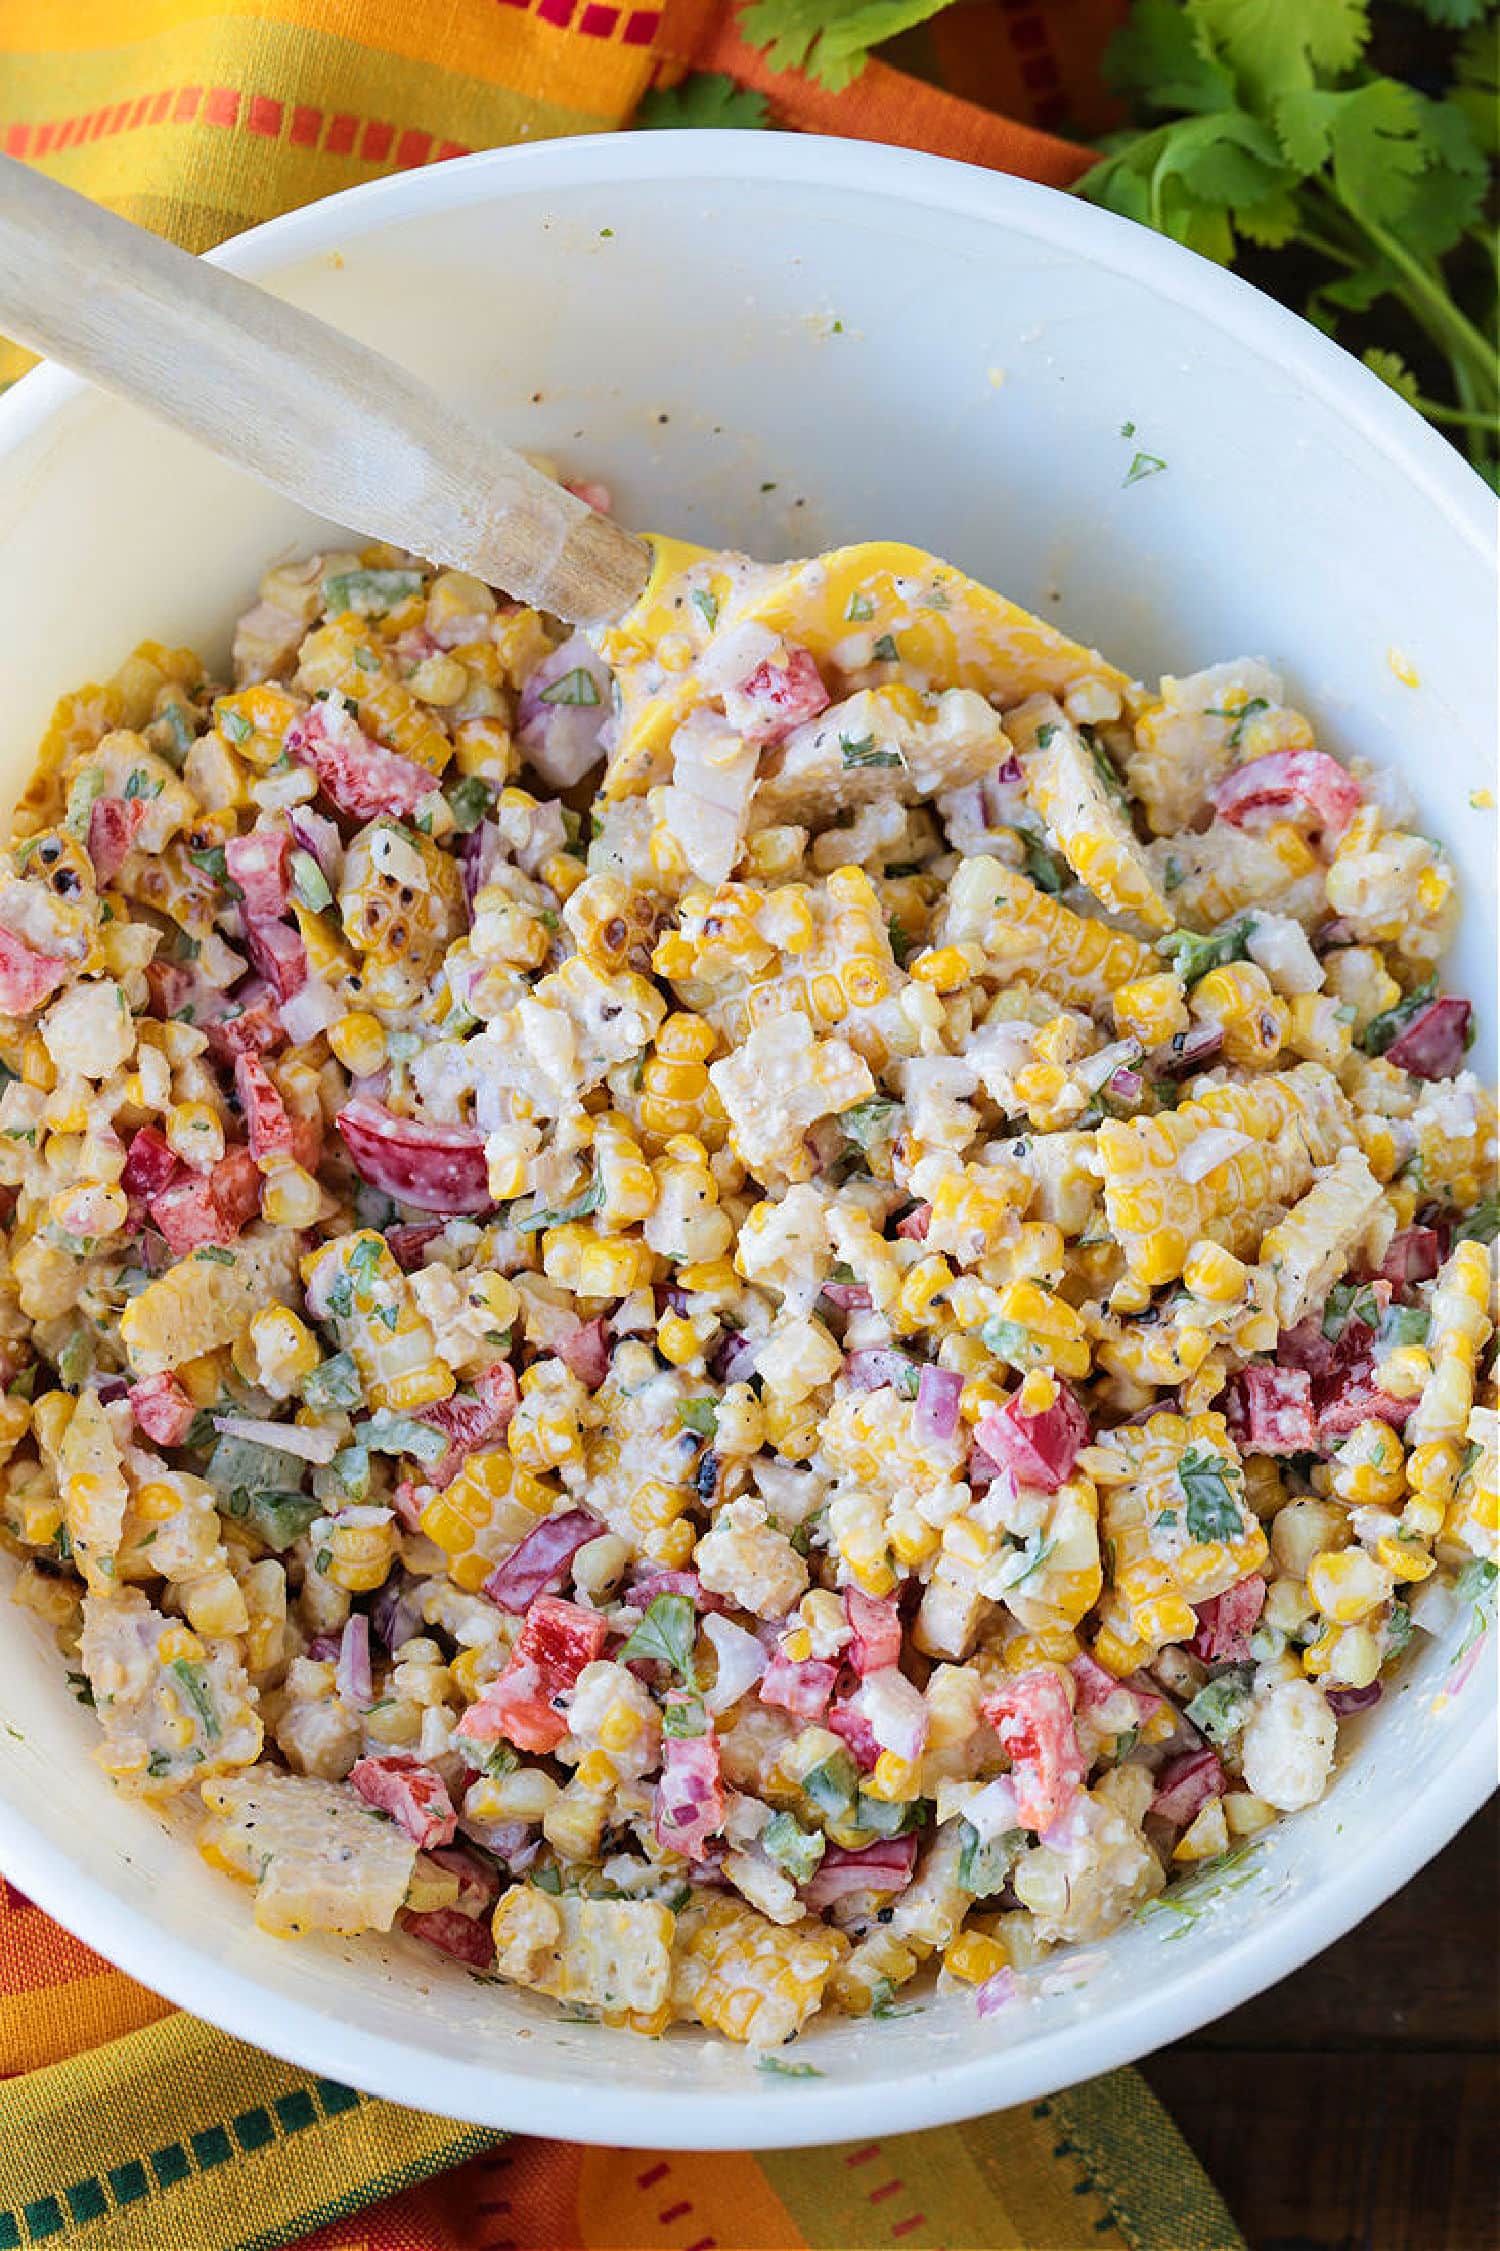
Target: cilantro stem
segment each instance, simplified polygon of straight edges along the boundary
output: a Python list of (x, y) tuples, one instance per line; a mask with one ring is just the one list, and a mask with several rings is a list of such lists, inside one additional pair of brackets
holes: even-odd
[(1430, 338), (1445, 349), (1455, 364), (1465, 364), (1480, 386), (1481, 395), (1497, 395), (1494, 355), (1487, 341), (1446, 294), (1441, 280), (1392, 234), (1376, 222), (1357, 217), (1341, 205), (1335, 205), (1347, 223), (1366, 238), (1406, 284), (1408, 309)]
[(1470, 410), (1451, 407), (1420, 394), (1415, 401), (1418, 410), (1429, 419), (1454, 426), (1500, 432), (1500, 411)]

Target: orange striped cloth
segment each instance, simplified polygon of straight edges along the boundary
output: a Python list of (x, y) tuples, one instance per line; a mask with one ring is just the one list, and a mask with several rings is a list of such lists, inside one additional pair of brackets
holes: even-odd
[[(1140, 2079), (1125, 2071), (1031, 2108), (957, 2128), (822, 2151), (703, 2156), (622, 2152), (515, 2141), (386, 2104), (266, 2057), (169, 2008), (0, 1883), (0, 2251), (69, 2243), (105, 2251), (228, 2251), (300, 2243), (309, 2251), (764, 2251), (1095, 2246), (1108, 2251), (1243, 2251), (1224, 2208)], [(646, 89), (712, 70), (765, 94), (776, 125), (920, 146), (1066, 186), (1087, 166), (1087, 152), (1051, 129), (1107, 124), (1096, 58), (1124, 0), (964, 0), (898, 48), (916, 76), (876, 62), (842, 95), (768, 67), (739, 37), (723, 0), (230, 0), (0, 0), (0, 146), (195, 249), (353, 183), (492, 146), (626, 125)], [(21, 371), (26, 356), (0, 345), (0, 377)]]

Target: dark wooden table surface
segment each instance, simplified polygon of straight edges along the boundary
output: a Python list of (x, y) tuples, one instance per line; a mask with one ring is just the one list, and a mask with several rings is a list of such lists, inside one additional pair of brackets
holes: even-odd
[(1500, 1800), (1490, 1806), (1399, 1895), (1294, 1977), (1148, 2061), (1143, 2072), (1203, 2162), (1255, 2251), (1495, 2251), (1500, 2241), (1500, 1989), (1496, 1942), (1500, 1905)]

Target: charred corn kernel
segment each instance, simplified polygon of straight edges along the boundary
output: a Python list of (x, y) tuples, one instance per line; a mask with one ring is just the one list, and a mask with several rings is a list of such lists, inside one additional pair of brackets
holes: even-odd
[(1239, 1065), (1265, 1065), (1274, 1060), (1286, 1038), (1291, 1016), (1286, 1003), (1275, 993), (1263, 968), (1249, 961), (1222, 965), (1199, 980), (1193, 991), (1193, 1013), (1223, 1030), (1225, 1060)]
[(648, 970), (662, 919), (660, 904), (651, 892), (629, 884), (623, 877), (609, 872), (586, 873), (568, 898), (562, 917), (580, 952), (600, 969), (612, 974), (626, 968)]
[(1009, 1965), (1007, 1949), (998, 1939), (975, 1930), (969, 1930), (960, 1933), (948, 1946), (943, 1955), (943, 1967), (952, 1976), (967, 1984), (980, 1985)]
[(1319, 1610), (1331, 1623), (1342, 1625), (1358, 1624), (1391, 1596), (1391, 1574), (1382, 1564), (1358, 1548), (1350, 1547), (1339, 1552), (1319, 1554), (1312, 1559), (1307, 1572), (1307, 1588)]
[(1406, 1487), (1406, 1462), (1401, 1440), (1388, 1423), (1372, 1418), (1357, 1425), (1335, 1451), (1332, 1460), (1332, 1490), (1342, 1501), (1359, 1506), (1389, 1506), (1399, 1499)]
[(323, 1209), (322, 1192), (315, 1178), (293, 1160), (284, 1158), (273, 1164), (267, 1163), (261, 1201), (262, 1216), (272, 1225), (298, 1229), (309, 1228), (315, 1224)]
[(1122, 1037), (1133, 1038), (1149, 1049), (1163, 1045), (1175, 1035), (1186, 1030), (1190, 1021), (1181, 979), (1169, 973), (1161, 973), (1120, 986), (1113, 995), (1111, 1001), (1116, 1027)]
[(1213, 1304), (1235, 1303), (1244, 1293), (1249, 1277), (1249, 1271), (1245, 1264), (1220, 1245), (1205, 1237), (1194, 1244), (1183, 1269), (1183, 1282), (1193, 1295)]
[(359, 974), (364, 994), (374, 1007), (398, 1008), (423, 1001), (448, 945), (458, 936), (464, 924), (464, 895), (457, 860), (420, 831), (377, 820), (359, 831), (346, 853), (337, 899), (344, 933), (363, 958)]
[(219, 1114), (208, 1103), (195, 1101), (175, 1104), (168, 1114), (166, 1125), (166, 1138), (175, 1155), (196, 1169), (207, 1169), (223, 1157), (225, 1146), (223, 1124)]
[(472, 1278), (469, 1284), (470, 1302), (480, 1311), (497, 1334), (509, 1331), (520, 1316), (521, 1307), (519, 1294), (510, 1278), (495, 1272), (486, 1272)]
[(339, 1062), (355, 1077), (373, 1076), (384, 1067), (387, 1057), (386, 1034), (379, 1018), (366, 1010), (347, 1013), (331, 1027), (328, 1035), (330, 1047)]
[(954, 1279), (953, 1269), (942, 1256), (932, 1255), (920, 1260), (903, 1275), (892, 1312), (895, 1324), (903, 1333), (930, 1325), (933, 1309), (951, 1286)]

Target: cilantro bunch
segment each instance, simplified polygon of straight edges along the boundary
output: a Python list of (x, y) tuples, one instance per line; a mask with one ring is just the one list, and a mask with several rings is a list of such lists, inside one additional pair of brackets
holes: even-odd
[[(1087, 200), (1158, 229), (1222, 264), (1242, 258), (1262, 281), (1331, 335), (1362, 350), (1365, 363), (1457, 441), (1493, 484), (1500, 459), (1500, 384), (1495, 343), (1496, 241), (1490, 200), (1497, 143), (1495, 0), (1409, 0), (1371, 10), (1367, 0), (1137, 0), (1109, 49), (1105, 73), (1136, 111), (1138, 124), (1105, 140), (1103, 160), (1077, 186)], [(1420, 85), (1377, 67), (1383, 58), (1423, 72)]]

